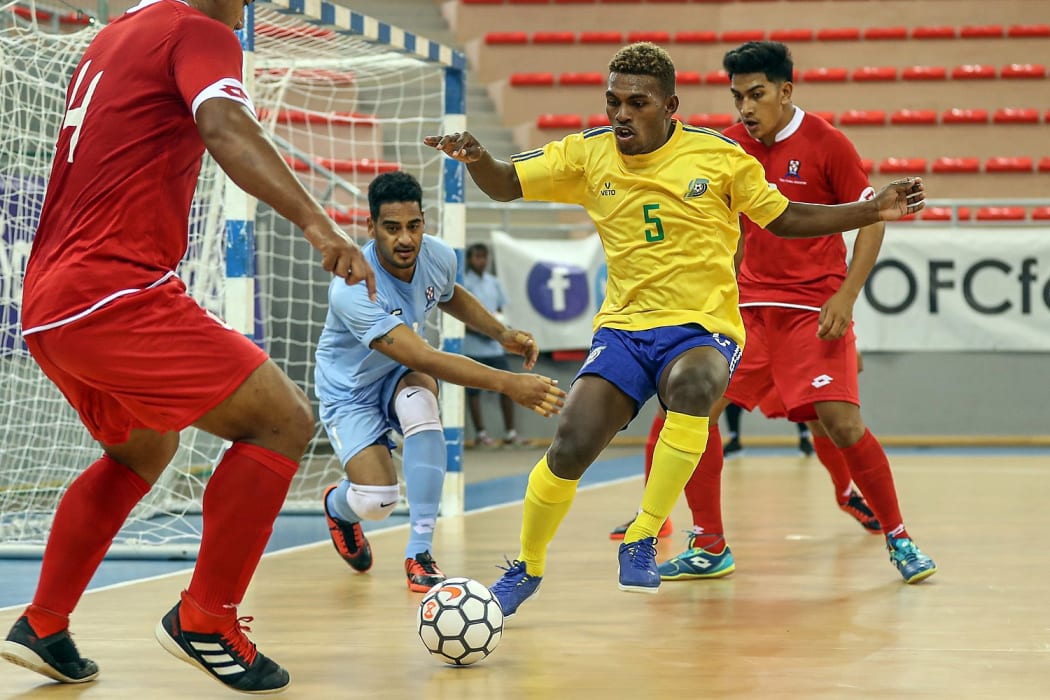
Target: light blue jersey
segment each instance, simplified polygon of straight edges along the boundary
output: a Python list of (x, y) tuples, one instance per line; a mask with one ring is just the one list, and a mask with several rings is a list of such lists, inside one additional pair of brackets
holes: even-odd
[[(495, 313), (501, 311), (507, 304), (506, 294), (498, 278), (484, 270), (481, 276), (469, 269), (464, 272), (463, 285), (488, 311)], [(473, 358), (502, 357), (506, 352), (499, 341), (466, 329), (462, 346), (463, 354)]]
[[(320, 404), (320, 416), (343, 463), (351, 456), (381, 438), (390, 427), (400, 429), (389, 407), (397, 381), (407, 368), (368, 346), (377, 339), (403, 323), (422, 336), (426, 314), (439, 303), (449, 301), (454, 293), (458, 263), (454, 250), (438, 238), (424, 234), (412, 282), (404, 282), (387, 273), (379, 264), (373, 240), (364, 245), (361, 251), (375, 272), (377, 295), (375, 303), (369, 299), (365, 282), (348, 286), (342, 278), (333, 278), (329, 288), (329, 307), (316, 352), (315, 385)], [(350, 412), (357, 416), (350, 436), (344, 420)], [(332, 436), (332, 429), (337, 423), (341, 427)]]

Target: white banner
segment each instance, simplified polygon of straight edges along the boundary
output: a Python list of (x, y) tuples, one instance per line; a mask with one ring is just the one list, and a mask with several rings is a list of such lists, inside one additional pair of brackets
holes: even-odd
[(497, 274), (507, 293), (508, 303), (505, 313), (509, 324), (533, 333), (542, 351), (588, 348), (591, 342), (593, 317), (605, 297), (605, 271), (604, 252), (597, 234), (582, 239), (556, 240), (518, 239), (501, 232), (494, 232), (492, 238), (494, 256)]
[(926, 229), (902, 224), (888, 227), (878, 261), (856, 306), (854, 318), (860, 347), (867, 351), (981, 351), (996, 350), (1050, 352), (1050, 228), (1000, 228)]
[[(936, 229), (902, 224), (889, 226), (877, 264), (854, 310), (859, 347), (869, 351), (993, 351), (1050, 352), (1050, 228), (978, 228)], [(542, 351), (589, 348), (592, 318), (604, 297), (606, 270), (600, 240), (596, 235), (577, 240), (519, 240), (497, 231), (492, 237), (498, 274), (510, 298), (506, 316), (512, 324), (534, 333)]]

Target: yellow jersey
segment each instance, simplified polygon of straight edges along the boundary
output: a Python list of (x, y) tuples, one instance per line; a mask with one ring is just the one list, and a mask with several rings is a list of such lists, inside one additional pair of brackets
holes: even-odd
[(540, 148), (511, 157), (526, 200), (582, 204), (595, 224), (604, 246), (608, 275), (605, 300), (594, 319), (594, 331), (602, 327), (626, 330), (643, 330), (696, 323), (713, 333), (722, 333), (743, 346), (744, 338), (733, 260), (740, 234), (737, 216), (742, 213), (763, 228), (785, 211), (790, 201), (766, 180), (762, 165), (734, 141), (708, 129), (683, 125), (675, 120), (671, 138), (656, 151), (631, 157), (618, 152), (612, 127), (600, 127), (573, 134)]

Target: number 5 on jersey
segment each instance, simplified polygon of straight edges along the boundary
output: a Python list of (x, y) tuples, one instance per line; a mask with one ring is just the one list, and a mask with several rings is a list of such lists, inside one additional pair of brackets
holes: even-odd
[(659, 208), (659, 204), (645, 204), (643, 207), (643, 216), (646, 223), (654, 225), (655, 228), (647, 227), (645, 232), (647, 242), (656, 242), (664, 240), (664, 233), (661, 220), (655, 213)]
[(86, 61), (76, 76), (75, 83), (70, 95), (66, 113), (61, 129), (72, 127), (74, 131), (70, 139), (67, 162), (72, 163), (74, 159), (74, 153), (79, 140), (80, 134), (92, 96), (104, 72), (100, 70), (92, 79), (78, 107), (73, 106), (81, 84), (91, 65), (91, 61)]

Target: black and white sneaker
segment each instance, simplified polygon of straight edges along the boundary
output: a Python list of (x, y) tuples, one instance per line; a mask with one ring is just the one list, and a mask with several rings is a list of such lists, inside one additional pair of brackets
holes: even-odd
[(43, 638), (38, 637), (29, 622), (27, 617), (23, 615), (15, 623), (4, 641), (0, 643), (0, 657), (10, 662), (34, 671), (52, 679), (64, 683), (83, 683), (92, 681), (100, 674), (95, 661), (81, 657), (67, 629)]
[(171, 609), (157, 625), (155, 636), (163, 648), (177, 658), (201, 669), (226, 686), (237, 691), (260, 694), (281, 692), (290, 684), (289, 674), (281, 666), (258, 651), (244, 633), (251, 630), (245, 625), (254, 618), (248, 617), (237, 618), (234, 612), (230, 616), (230, 628), (224, 633), (198, 633), (182, 629), (179, 614), (181, 601)]

